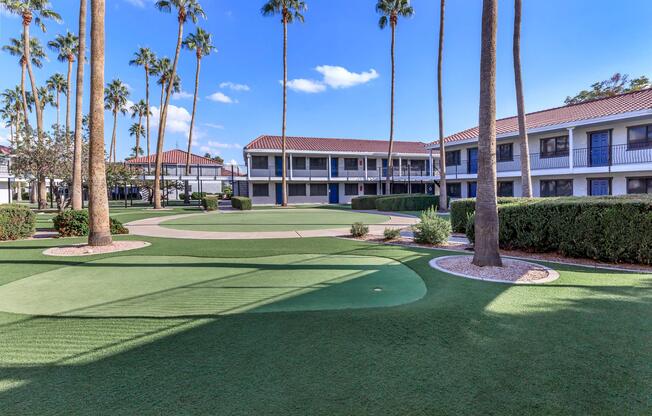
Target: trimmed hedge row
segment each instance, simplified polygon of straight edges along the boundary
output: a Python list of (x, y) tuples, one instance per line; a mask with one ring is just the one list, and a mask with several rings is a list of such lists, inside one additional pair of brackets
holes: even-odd
[(252, 203), (250, 198), (246, 197), (238, 196), (236, 196), (231, 198), (231, 203), (233, 208), (241, 210), (251, 210), (252, 208)]
[(500, 226), (499, 235), (500, 247), (506, 249), (517, 249), (535, 252), (558, 252), (566, 256), (589, 258), (602, 261), (652, 264), (652, 198), (644, 197), (571, 197), (567, 198), (542, 199), (502, 205), (498, 209)]
[[(464, 199), (457, 199), (450, 202), (450, 219), (453, 232), (462, 233), (466, 231), (467, 218), (475, 212), (475, 198), (468, 198)], [(526, 202), (539, 199), (540, 198), (533, 198), (503, 197), (499, 197), (497, 200), (498, 205)]]
[(382, 197), (382, 195), (370, 195), (366, 196), (359, 196), (351, 199), (352, 210), (372, 210), (376, 209), (375, 206), (377, 199)]
[(206, 196), (202, 198), (202, 205), (205, 210), (210, 211), (214, 211), (218, 209), (218, 205), (219, 205), (217, 196)]
[[(72, 237), (87, 236), (89, 233), (89, 214), (87, 210), (68, 210), (58, 214), (58, 215), (53, 218), (54, 227), (57, 230), (61, 237)], [(112, 235), (125, 234), (129, 233), (128, 229), (119, 221), (113, 218), (110, 218), (110, 231)]]
[(368, 195), (356, 197), (351, 200), (352, 210), (371, 210), (394, 211), (409, 211), (424, 210), (434, 206), (436, 209), (439, 201), (438, 196), (423, 194), (394, 194), (390, 195)]
[(33, 235), (35, 231), (36, 215), (27, 207), (14, 204), (10, 204), (8, 205), (0, 205), (0, 240), (14, 240), (23, 238), (27, 238)]

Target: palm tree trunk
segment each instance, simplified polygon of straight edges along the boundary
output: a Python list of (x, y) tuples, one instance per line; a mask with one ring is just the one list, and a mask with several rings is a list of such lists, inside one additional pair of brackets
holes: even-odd
[(497, 0), (483, 0), (480, 82), (479, 125), (477, 191), (475, 223), (475, 250), (473, 260), (473, 264), (480, 267), (489, 266), (503, 266), (499, 252), (499, 228), (496, 195), (496, 106), (495, 97), (496, 59), (497, 5)]
[(136, 142), (135, 157), (139, 157), (140, 153), (139, 151), (140, 149), (140, 131), (142, 127), (142, 116), (139, 116), (138, 129), (138, 131), (136, 135)]
[(148, 65), (145, 65), (146, 90), (146, 125), (147, 133), (146, 131), (147, 145), (147, 156), (148, 174), (151, 173), (150, 150), (150, 115), (149, 92), (149, 69)]
[(167, 119), (167, 110), (172, 92), (174, 82), (176, 75), (176, 70), (179, 58), (181, 46), (183, 38), (183, 21), (180, 20), (178, 27), (178, 36), (176, 49), (170, 78), (168, 82), (167, 89), (165, 96), (165, 102), (161, 110), (161, 114), (158, 131), (157, 149), (154, 184), (154, 209), (162, 209), (161, 198), (161, 188), (160, 190), (162, 168), (165, 127)]
[(114, 162), (115, 164), (115, 149), (116, 139), (117, 117), (117, 111), (114, 110), (113, 115), (113, 121), (112, 138), (110, 146), (109, 159), (108, 157), (109, 162)]
[[(287, 171), (286, 148), (286, 132), (287, 110), (287, 80), (288, 76), (287, 65), (287, 19), (285, 16), (288, 11), (284, 10), (283, 29), (283, 94), (282, 127), (282, 206), (284, 207), (288, 206), (287, 184)], [(330, 169), (329, 165), (326, 169)]]
[(391, 194), (391, 179), (393, 175), (393, 169), (392, 156), (393, 150), (394, 128), (394, 108), (395, 86), (395, 34), (396, 26), (392, 21), (391, 26), (391, 86), (390, 109), (390, 131), (387, 168), (386, 177), (386, 195)]
[(105, 0), (91, 0), (91, 83), (90, 108), (89, 193), (89, 233), (88, 244), (92, 246), (103, 246), (112, 244), (112, 238), (110, 232), (104, 153), (105, 149), (104, 138), (104, 114), (103, 97), (104, 93), (105, 9)]
[(518, 117), (520, 148), (521, 174), (522, 190), (522, 197), (532, 198), (532, 185), (530, 169), (529, 148), (525, 110), (522, 77), (520, 54), (520, 43), (522, 0), (515, 0), (514, 30), (513, 37), (513, 56)]
[(70, 109), (71, 97), (70, 99), (71, 91), (71, 80), (72, 64), (73, 60), (69, 59), (68, 64), (67, 81), (66, 104), (66, 129), (65, 134), (67, 147), (70, 143), (69, 130), (70, 132)]
[[(192, 144), (193, 133), (196, 111), (197, 100), (198, 94), (199, 78), (201, 63), (201, 51), (198, 51), (197, 56), (196, 68), (195, 87), (193, 101), (193, 107), (192, 111), (188, 143), (186, 159), (186, 165), (185, 174), (190, 175), (191, 148)], [(189, 204), (190, 200), (188, 181), (185, 181), (185, 189), (184, 200), (186, 204)]]
[(446, 212), (448, 209), (446, 181), (446, 158), (444, 130), (443, 98), (442, 85), (443, 59), (444, 32), (445, 0), (441, 0), (440, 5), (439, 45), (438, 48), (438, 66), (437, 73), (438, 95), (439, 145), (440, 155), (440, 181), (439, 186), (440, 190), (439, 203), (440, 212)]
[[(21, 64), (21, 90), (23, 106), (24, 126), (26, 132), (29, 125), (28, 106), (27, 97), (25, 87), (26, 69), (26, 65), (23, 61)], [(30, 140), (27, 137), (25, 138)]]
[(72, 183), (72, 210), (81, 210), (83, 205), (82, 178), (82, 149), (83, 145), (82, 140), (83, 102), (83, 90), (86, 38), (86, 4), (87, 0), (80, 0), (79, 23), (79, 47), (77, 61), (75, 112), (75, 126)]

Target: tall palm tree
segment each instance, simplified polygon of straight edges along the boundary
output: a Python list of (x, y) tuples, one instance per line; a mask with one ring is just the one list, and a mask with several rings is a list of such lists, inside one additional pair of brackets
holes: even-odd
[(111, 111), (113, 115), (113, 123), (112, 138), (108, 160), (111, 161), (116, 162), (116, 139), (117, 117), (118, 113), (126, 114), (128, 109), (127, 106), (129, 94), (127, 86), (119, 79), (115, 79), (109, 83), (105, 89), (105, 98), (104, 96), (105, 109)]
[(530, 168), (529, 148), (524, 99), (521, 65), (520, 54), (520, 43), (522, 0), (515, 0), (514, 28), (513, 37), (513, 58), (515, 78), (515, 84), (517, 104), (517, 109), (519, 129), (520, 151), (522, 190), (522, 196), (532, 198), (532, 184)]
[(149, 158), (150, 156), (150, 117), (151, 113), (150, 109), (149, 90), (149, 76), (151, 75), (155, 76), (157, 73), (155, 68), (157, 60), (156, 56), (151, 49), (141, 47), (134, 55), (134, 59), (130, 60), (129, 65), (142, 66), (145, 72), (146, 94), (146, 98), (145, 100), (147, 108), (146, 119), (147, 155), (148, 173), (152, 172)]
[[(37, 124), (37, 138), (40, 143), (43, 139), (43, 125), (42, 108), (39, 99), (36, 80), (32, 69), (31, 56), (30, 25), (32, 21), (45, 33), (46, 29), (43, 19), (50, 19), (58, 22), (62, 21), (60, 15), (51, 9), (49, 0), (0, 0), (0, 4), (10, 13), (18, 15), (22, 18), (23, 34), (23, 48), (27, 71), (29, 75), (33, 97), (35, 104), (35, 108)], [(39, 209), (44, 209), (47, 204), (46, 178), (44, 174), (39, 174), (38, 181), (38, 205)]]
[(138, 156), (140, 148), (140, 137), (145, 137), (145, 130), (142, 126), (142, 121), (143, 117), (149, 117), (149, 110), (146, 102), (141, 99), (140, 101), (131, 106), (130, 110), (132, 118), (138, 118), (138, 123), (134, 123), (130, 128), (130, 136), (136, 136), (136, 150), (137, 148), (136, 156)]
[(91, 0), (91, 73), (90, 116), (89, 163), (89, 232), (88, 245), (93, 246), (105, 246), (113, 243), (110, 231), (108, 199), (106, 181), (106, 169), (104, 157), (105, 148), (104, 137), (104, 108), (103, 104), (104, 92), (105, 38), (105, 0)]
[(439, 190), (440, 188), (439, 205), (440, 211), (444, 212), (448, 210), (447, 190), (446, 179), (446, 153), (445, 148), (444, 125), (443, 102), (442, 80), (443, 64), (444, 29), (445, 13), (445, 0), (440, 0), (440, 7), (439, 35), (438, 50), (437, 82), (438, 88), (438, 123), (440, 162), (439, 164), (440, 176)]
[(70, 122), (70, 112), (71, 90), (71, 78), (73, 62), (75, 61), (75, 57), (78, 52), (79, 44), (79, 38), (71, 32), (66, 32), (65, 35), (58, 34), (56, 38), (48, 43), (49, 47), (58, 53), (57, 59), (61, 62), (68, 62), (66, 83), (67, 87), (66, 96), (66, 118), (65, 133), (66, 141), (69, 142)]
[[(11, 38), (9, 44), (2, 47), (2, 50), (7, 52), (13, 56), (18, 56), (21, 69), (21, 79), (20, 88), (22, 100), (23, 117), (24, 117), (26, 128), (29, 124), (28, 112), (29, 108), (25, 87), (25, 83), (27, 62), (24, 53), (23, 41), (21, 37), (20, 39)], [(31, 64), (39, 68), (43, 67), (43, 59), (46, 59), (46, 55), (38, 39), (39, 38), (30, 38), (30, 50)]]
[(47, 86), (42, 86), (37, 88), (38, 94), (40, 98), (39, 102), (41, 109), (42, 113), (45, 109), (47, 105), (50, 105), (56, 107), (55, 97), (50, 88), (46, 85)]
[(167, 111), (172, 92), (173, 85), (176, 78), (176, 73), (183, 37), (183, 27), (186, 21), (189, 19), (196, 23), (199, 17), (206, 18), (205, 14), (198, 0), (158, 0), (155, 4), (156, 8), (164, 12), (171, 12), (174, 7), (177, 11), (178, 31), (176, 48), (170, 80), (165, 96), (165, 101), (160, 111), (160, 117), (158, 129), (157, 148), (155, 173), (154, 184), (154, 209), (162, 209), (161, 200), (160, 178), (162, 170), (162, 156), (165, 130), (167, 118)]
[[(202, 58), (217, 50), (212, 43), (212, 38), (211, 34), (198, 27), (196, 33), (192, 33), (187, 36), (182, 45), (186, 49), (195, 51), (196, 61), (196, 69), (195, 84), (193, 100), (193, 104), (186, 157), (186, 165), (185, 174), (190, 175), (191, 150), (196, 111), (199, 83), (199, 78)], [(190, 201), (190, 193), (188, 187), (188, 181), (185, 181), (185, 202), (187, 205)]]
[(84, 71), (86, 43), (86, 16), (87, 0), (80, 0), (79, 19), (79, 43), (77, 53), (76, 89), (75, 106), (75, 129), (73, 155), (72, 194), (71, 202), (73, 210), (81, 210), (83, 205), (82, 180), (82, 151), (83, 149), (82, 136), (84, 114), (83, 113), (83, 91)]
[(307, 4), (302, 0), (270, 0), (262, 6), (261, 13), (265, 16), (271, 16), (281, 14), (281, 21), (283, 25), (283, 98), (282, 123), (282, 206), (287, 206), (287, 164), (286, 149), (287, 105), (287, 80), (288, 76), (287, 65), (287, 51), (288, 25), (295, 21), (304, 22), (304, 18), (303, 14), (307, 9)]
[(55, 106), (57, 110), (57, 114), (56, 119), (57, 128), (60, 128), (60, 95), (62, 92), (65, 94), (69, 91), (67, 82), (63, 75), (59, 73), (54, 73), (46, 82), (46, 87), (52, 92), (54, 92), (56, 98), (55, 101)]
[(475, 221), (475, 249), (472, 263), (477, 266), (502, 266), (499, 250), (499, 228), (496, 195), (496, 95), (495, 91), (496, 65), (497, 0), (483, 0), (480, 77), (479, 127), (477, 191)]
[(399, 17), (410, 17), (414, 15), (414, 10), (409, 0), (378, 0), (376, 7), (376, 12), (382, 15), (379, 20), (379, 26), (382, 30), (389, 24), (391, 31), (391, 78), (390, 133), (388, 153), (388, 164), (386, 176), (386, 194), (390, 194), (391, 178), (390, 172), (393, 172), (392, 156), (394, 136), (395, 80), (395, 35)]

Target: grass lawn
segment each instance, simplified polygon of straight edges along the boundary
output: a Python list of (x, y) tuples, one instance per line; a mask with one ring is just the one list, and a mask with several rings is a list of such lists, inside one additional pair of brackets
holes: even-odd
[(289, 209), (275, 209), (224, 213), (220, 214), (200, 215), (184, 218), (173, 219), (162, 223), (162, 227), (185, 230), (236, 232), (288, 231), (311, 230), (339, 228), (349, 228), (355, 222), (362, 222), (366, 224), (379, 224), (389, 221), (389, 216), (364, 213), (347, 210), (314, 208), (297, 210)]
[[(47, 293), (76, 302), (91, 302), (80, 297), (70, 298), (70, 291), (101, 297), (100, 302), (117, 301), (121, 308), (89, 308), (100, 316), (40, 316), (0, 312), (0, 406), (3, 414), (86, 414), (369, 415), (495, 414), (506, 415), (593, 414), (651, 414), (652, 400), (652, 276), (556, 265), (562, 278), (543, 286), (512, 286), (467, 280), (438, 272), (427, 266), (431, 257), (450, 253), (335, 239), (204, 241), (147, 238), (153, 245), (137, 251), (82, 258), (44, 257), (41, 250), (62, 240), (0, 243), (0, 299), (9, 302), (6, 295), (18, 285), (44, 303), (50, 302)], [(414, 301), (390, 307), (305, 309), (340, 296), (319, 296), (319, 292), (332, 290), (325, 282), (327, 269), (336, 280), (344, 271), (369, 269), (398, 268), (383, 284), (402, 283), (407, 268), (419, 276), (427, 292)], [(243, 299), (250, 288), (255, 303), (260, 289), (286, 290), (298, 283), (299, 293), (262, 306), (284, 306), (276, 312), (185, 315), (184, 304), (211, 312), (227, 300), (215, 295), (231, 291)], [(261, 278), (237, 279), (217, 287), (213, 283), (235, 268), (255, 271)], [(147, 301), (141, 305), (121, 299), (140, 287), (147, 287)], [(365, 277), (336, 283), (346, 286)], [(26, 299), (33, 309), (39, 302)]]

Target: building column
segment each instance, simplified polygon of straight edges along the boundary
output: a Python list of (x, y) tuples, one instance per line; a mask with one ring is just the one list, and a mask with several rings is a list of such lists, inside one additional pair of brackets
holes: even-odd
[(328, 155), (327, 164), (327, 175), (329, 182), (331, 179), (331, 155)]
[(293, 179), (293, 159), (292, 155), (289, 155), (288, 157), (289, 159), (290, 179)]
[(368, 178), (368, 158), (366, 155), (364, 158), (364, 174), (365, 182)]
[(574, 167), (574, 136), (573, 131), (574, 133), (574, 127), (573, 127), (566, 129), (568, 130), (569, 138), (569, 167), (571, 172), (573, 171)]
[(430, 149), (429, 158), (429, 172), (428, 172), (430, 177), (433, 177), (434, 175), (433, 157), (433, 153), (432, 149)]
[(250, 180), (251, 178), (251, 171), (252, 167), (251, 162), (251, 155), (248, 154), (247, 157), (247, 168), (248, 166), (247, 173), (247, 179)]

